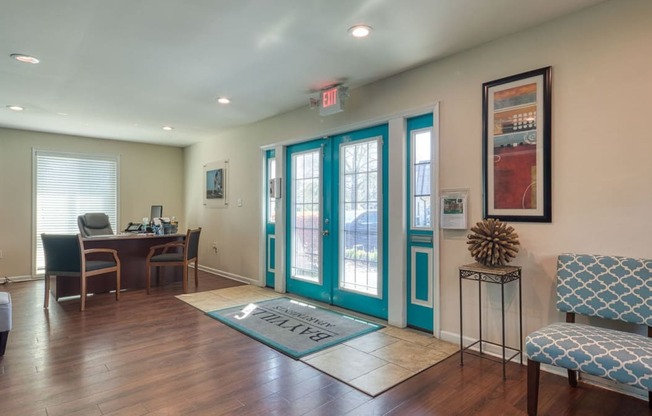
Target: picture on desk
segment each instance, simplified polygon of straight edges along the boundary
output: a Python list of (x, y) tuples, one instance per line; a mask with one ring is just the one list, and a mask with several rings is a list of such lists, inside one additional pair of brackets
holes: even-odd
[(220, 199), (224, 198), (224, 183), (224, 168), (218, 168), (220, 169), (208, 170), (206, 172), (206, 199)]

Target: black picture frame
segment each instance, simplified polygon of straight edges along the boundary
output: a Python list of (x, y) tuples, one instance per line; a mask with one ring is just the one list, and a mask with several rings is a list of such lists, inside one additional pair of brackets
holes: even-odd
[(551, 185), (551, 67), (549, 66), (484, 83), (483, 90), (483, 218), (494, 218), (502, 221), (523, 222), (552, 222)]

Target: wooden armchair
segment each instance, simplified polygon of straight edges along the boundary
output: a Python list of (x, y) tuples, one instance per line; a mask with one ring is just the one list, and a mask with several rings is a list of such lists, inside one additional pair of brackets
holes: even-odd
[[(87, 286), (87, 281), (89, 277), (116, 272), (116, 301), (119, 301), (120, 287), (120, 261), (116, 250), (110, 249), (84, 249), (84, 244), (81, 235), (58, 235), (41, 233), (45, 257), (45, 291), (44, 308), (49, 308), (50, 281), (52, 276), (76, 277), (80, 279), (81, 311), (85, 310)], [(91, 260), (86, 256), (98, 253), (110, 254), (111, 260)]]
[[(182, 275), (183, 293), (187, 293), (188, 287), (188, 264), (194, 263), (195, 288), (198, 286), (198, 249), (201, 227), (194, 229), (188, 229), (185, 239), (183, 243), (176, 242), (153, 246), (151, 247), (146, 260), (146, 285), (147, 295), (150, 291), (151, 279), (151, 267), (178, 266), (182, 266), (183, 270)], [(183, 249), (180, 251), (169, 252), (173, 249)]]

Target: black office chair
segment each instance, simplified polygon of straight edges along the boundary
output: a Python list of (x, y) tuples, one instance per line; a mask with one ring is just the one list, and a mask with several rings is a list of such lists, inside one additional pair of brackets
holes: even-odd
[[(188, 267), (189, 263), (194, 263), (194, 267), (195, 287), (198, 287), (198, 249), (201, 227), (194, 229), (188, 229), (184, 243), (176, 242), (153, 246), (151, 247), (146, 260), (146, 282), (147, 294), (149, 294), (151, 278), (151, 267), (178, 266), (183, 266), (182, 276), (183, 280), (183, 293), (187, 293), (188, 285)], [(169, 252), (172, 248), (177, 250), (181, 248), (183, 251)], [(159, 270), (157, 268), (157, 277)]]
[[(119, 301), (120, 287), (120, 262), (116, 250), (110, 249), (84, 249), (82, 235), (58, 235), (41, 233), (45, 257), (45, 293), (44, 308), (48, 309), (51, 276), (80, 277), (81, 312), (85, 309), (87, 285), (87, 278), (98, 275), (114, 272), (116, 273), (116, 301)], [(87, 260), (87, 255), (93, 254), (95, 258), (95, 253), (104, 253), (100, 257), (108, 257), (107, 253), (111, 255), (111, 260)]]
[(78, 216), (78, 226), (82, 237), (88, 237), (98, 235), (109, 235), (113, 234), (109, 218), (105, 213), (86, 213), (86, 214)]

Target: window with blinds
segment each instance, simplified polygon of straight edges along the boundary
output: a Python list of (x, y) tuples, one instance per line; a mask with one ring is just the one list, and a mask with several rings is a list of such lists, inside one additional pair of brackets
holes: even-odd
[(102, 212), (108, 214), (113, 230), (117, 231), (118, 185), (118, 157), (60, 153), (48, 151), (34, 150), (34, 157), (34, 221), (36, 233), (35, 273), (43, 273), (45, 265), (42, 242), (40, 235), (44, 233), (77, 234), (79, 230), (77, 223), (78, 215), (93, 212)]

